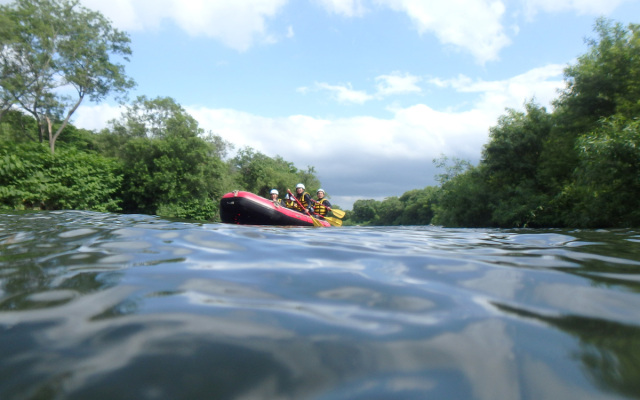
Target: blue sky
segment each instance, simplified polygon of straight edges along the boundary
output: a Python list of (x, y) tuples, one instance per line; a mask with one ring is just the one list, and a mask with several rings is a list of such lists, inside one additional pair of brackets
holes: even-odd
[[(593, 25), (599, 15), (627, 24), (640, 22), (640, 0), (450, 0), (445, 2), (422, 0), (236, 0), (218, 1), (190, 0), (81, 0), (86, 7), (101, 11), (120, 29), (128, 32), (132, 40), (133, 55), (125, 70), (138, 83), (130, 98), (138, 95), (172, 97), (200, 122), (201, 127), (225, 138), (238, 148), (249, 146), (270, 156), (279, 155), (302, 169), (312, 165), (332, 201), (348, 210), (356, 199), (382, 199), (436, 183), (433, 159), (443, 154), (477, 163), (489, 132), (507, 107), (518, 109), (530, 98), (548, 107), (563, 84), (562, 70), (587, 50), (583, 39), (594, 36)], [(114, 102), (97, 104), (83, 103), (72, 122), (81, 127), (98, 130), (121, 113)]]

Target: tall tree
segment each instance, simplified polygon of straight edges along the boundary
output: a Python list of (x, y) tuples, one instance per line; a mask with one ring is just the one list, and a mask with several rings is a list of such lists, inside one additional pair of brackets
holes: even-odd
[(573, 172), (580, 162), (576, 146), (579, 137), (598, 128), (600, 121), (615, 114), (632, 119), (640, 113), (640, 38), (640, 25), (630, 23), (626, 29), (622, 24), (601, 18), (596, 21), (594, 30), (598, 37), (586, 40), (589, 47), (588, 51), (579, 57), (577, 63), (566, 68), (564, 72), (566, 85), (560, 96), (554, 103), (554, 122), (541, 157), (541, 173), (551, 190), (559, 192), (571, 181)]
[(563, 106), (567, 113), (588, 123), (592, 123), (615, 114), (620, 114), (625, 117), (630, 118), (637, 117), (640, 107), (638, 100), (640, 96), (640, 24), (629, 24), (626, 29), (621, 23), (615, 23), (603, 18), (596, 20), (594, 31), (598, 34), (598, 38), (587, 39), (589, 50), (583, 55), (579, 57), (577, 64), (565, 68), (566, 87), (556, 105)]
[(197, 121), (171, 98), (148, 99), (140, 96), (132, 105), (127, 108), (120, 119), (111, 122), (113, 133), (118, 139), (114, 141), (106, 140), (110, 134), (106, 131), (101, 133), (105, 143), (122, 143), (122, 148), (115, 155), (121, 159), (124, 165), (123, 172), (123, 208), (125, 212), (138, 212), (165, 216), (204, 220), (213, 219), (217, 214), (217, 201), (230, 187), (227, 165), (217, 155), (225, 153), (227, 143), (210, 135), (203, 137), (204, 132), (198, 125)]
[(13, 104), (33, 115), (38, 124), (40, 143), (48, 136), (51, 153), (55, 152), (55, 143), (74, 113), (85, 98), (98, 103), (111, 94), (124, 94), (134, 86), (134, 81), (126, 76), (123, 65), (111, 59), (112, 56), (127, 61), (131, 53), (129, 35), (112, 27), (110, 21), (98, 12), (79, 6), (79, 0), (17, 0), (13, 3), (0, 6), (0, 21), (12, 21), (0, 28), (0, 97), (4, 109)]

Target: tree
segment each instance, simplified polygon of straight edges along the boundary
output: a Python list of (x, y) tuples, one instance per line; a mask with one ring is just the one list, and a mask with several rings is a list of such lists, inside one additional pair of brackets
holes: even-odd
[(467, 170), (473, 166), (468, 161), (455, 157), (450, 158), (443, 154), (438, 158), (432, 160), (432, 161), (438, 169), (442, 169), (445, 171), (435, 176), (436, 180), (442, 185), (448, 181), (454, 178), (458, 175), (463, 173)]
[(427, 225), (431, 223), (434, 215), (433, 207), (437, 198), (440, 188), (433, 186), (429, 186), (423, 189), (415, 189), (404, 193), (399, 199), (404, 205), (404, 209), (401, 216), (396, 222), (401, 225)]
[[(10, 41), (15, 22), (11, 20), (8, 15), (2, 12), (2, 8), (0, 8), (0, 58), (2, 62), (0, 70), (0, 82), (8, 82), (9, 79), (16, 77), (18, 71), (15, 68), (15, 64), (6, 62), (4, 59), (12, 54), (7, 50), (4, 49)], [(4, 85), (0, 85), (0, 122), (7, 111), (9, 111), (15, 102), (9, 90), (5, 89)]]
[(576, 142), (580, 136), (596, 129), (602, 119), (618, 113), (626, 118), (637, 117), (640, 113), (640, 25), (631, 24), (625, 29), (623, 25), (600, 17), (596, 22), (594, 30), (597, 34), (597, 38), (588, 39), (589, 50), (578, 58), (577, 63), (564, 69), (566, 86), (559, 97), (554, 103), (554, 123), (544, 147), (540, 167), (541, 178), (552, 191), (561, 192), (573, 180), (573, 172), (580, 162), (576, 146)]
[(404, 210), (404, 203), (400, 201), (398, 197), (387, 197), (380, 203), (377, 208), (378, 218), (374, 221), (376, 225), (381, 225), (385, 226), (398, 225), (398, 222)]
[(36, 121), (29, 115), (25, 114), (21, 111), (17, 110), (6, 110), (4, 116), (0, 121), (0, 140), (18, 143), (25, 142), (32, 142), (37, 141), (37, 137), (33, 135), (38, 131)]
[(637, 201), (640, 197), (640, 120), (629, 121), (621, 117), (613, 117), (604, 121), (601, 127), (593, 132), (582, 136), (578, 141), (580, 168), (576, 168), (574, 182), (567, 190), (567, 195), (572, 201), (573, 206), (567, 216), (567, 223), (573, 226), (590, 227), (594, 228), (612, 226), (630, 227), (640, 225), (640, 212)]
[(228, 190), (230, 185), (227, 166), (217, 155), (227, 150), (217, 148), (218, 145), (224, 145), (224, 141), (212, 141), (210, 137), (202, 137), (204, 132), (198, 125), (196, 120), (171, 98), (148, 99), (140, 96), (132, 105), (127, 108), (120, 119), (111, 121), (112, 132), (106, 131), (101, 133), (103, 144), (110, 142), (107, 138), (111, 135), (122, 139), (122, 148), (117, 154), (123, 164), (123, 208), (125, 212), (137, 212), (190, 219), (207, 220), (214, 218), (217, 214), (217, 200)]
[(583, 55), (579, 57), (577, 63), (565, 69), (566, 87), (556, 105), (561, 106), (571, 115), (587, 123), (594, 123), (603, 118), (619, 113), (623, 116), (630, 118), (638, 116), (640, 109), (640, 53), (640, 24), (629, 24), (627, 29), (620, 23), (615, 23), (604, 18), (599, 18), (595, 24), (594, 30), (598, 35), (597, 39), (592, 38), (587, 40), (590, 49)]
[(507, 113), (499, 118), (497, 126), (490, 128), (490, 141), (484, 147), (480, 164), (480, 177), (485, 181), (488, 190), (492, 193), (493, 203), (489, 205), (492, 213), (492, 222), (499, 226), (512, 227), (530, 226), (539, 215), (539, 211), (546, 208), (547, 200), (544, 189), (545, 184), (539, 180), (538, 172), (542, 153), (552, 126), (552, 115), (546, 112), (545, 108), (537, 105), (532, 101), (525, 104), (525, 113), (507, 108)]
[(551, 115), (547, 113), (545, 108), (537, 105), (533, 102), (527, 102), (525, 106), (525, 113), (511, 109), (507, 109), (507, 113), (499, 118), (497, 126), (490, 128), (489, 142), (485, 145), (482, 153), (483, 157), (481, 163), (486, 167), (493, 180), (499, 180), (501, 184), (516, 184), (525, 180), (535, 180), (540, 156), (551, 127)]
[[(127, 60), (131, 52), (128, 35), (112, 27), (110, 22), (99, 12), (89, 10), (79, 5), (79, 0), (17, 0), (9, 5), (0, 6), (0, 20), (13, 22), (0, 29), (0, 78), (1, 96), (3, 107), (9, 102), (31, 114), (37, 120), (40, 143), (47, 137), (51, 152), (55, 152), (55, 143), (74, 113), (85, 98), (95, 102), (100, 102), (112, 93), (125, 94), (135, 83), (125, 75), (123, 65), (111, 60), (111, 55)], [(62, 122), (54, 131), (54, 125), (58, 120)]]
[(358, 200), (354, 202), (352, 211), (350, 214), (350, 219), (353, 223), (358, 224), (368, 225), (374, 222), (378, 218), (378, 214), (377, 210), (379, 206), (379, 202), (370, 198), (365, 200)]
[(490, 206), (493, 202), (492, 193), (487, 186), (481, 168), (476, 167), (468, 169), (463, 173), (455, 175), (454, 177), (442, 184), (441, 189), (438, 194), (436, 203), (434, 206), (435, 214), (433, 220), (434, 224), (452, 227), (483, 227), (492, 226), (491, 217), (491, 210)]

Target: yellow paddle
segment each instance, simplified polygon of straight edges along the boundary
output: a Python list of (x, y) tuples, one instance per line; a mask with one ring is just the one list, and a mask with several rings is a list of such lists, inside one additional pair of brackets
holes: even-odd
[(290, 190), (291, 189), (287, 189), (287, 191), (291, 197), (295, 200), (300, 208), (305, 211), (307, 215), (311, 218), (314, 226), (317, 227), (323, 227), (324, 225), (318, 220), (312, 216), (309, 212), (300, 202), (297, 198)]
[(328, 210), (332, 212), (335, 216), (339, 218), (343, 218), (345, 216), (345, 212), (341, 210), (337, 209), (334, 209), (327, 207)]
[(342, 220), (336, 218), (330, 217), (325, 217), (323, 218), (333, 226), (342, 226)]

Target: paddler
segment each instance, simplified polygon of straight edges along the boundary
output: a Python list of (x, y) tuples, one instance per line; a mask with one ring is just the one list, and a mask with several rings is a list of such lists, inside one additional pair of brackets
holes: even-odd
[(277, 206), (284, 206), (285, 204), (282, 199), (279, 199), (278, 197), (279, 193), (277, 189), (276, 190), (275, 188), (270, 191), (270, 197), (272, 202)]
[(317, 198), (314, 202), (314, 210), (315, 214), (323, 218), (327, 215), (328, 210), (327, 207), (331, 209), (331, 204), (325, 197), (325, 191), (320, 187), (317, 191)]
[[(305, 185), (299, 182), (296, 186), (296, 191), (295, 196), (299, 202), (293, 201), (293, 208), (299, 211), (303, 212), (306, 210), (313, 212), (312, 198), (305, 190)], [(305, 209), (301, 209), (297, 202), (301, 203), (304, 208)]]

